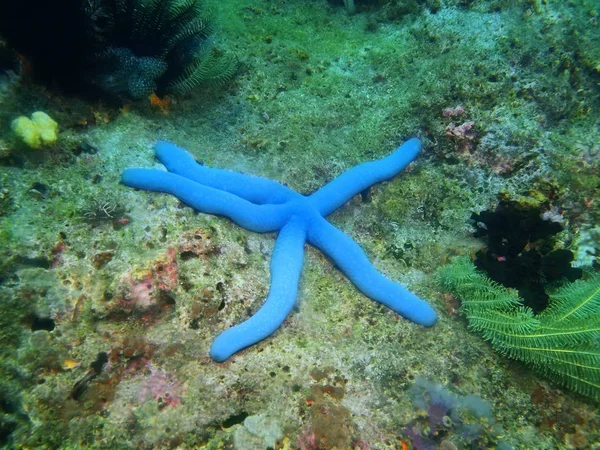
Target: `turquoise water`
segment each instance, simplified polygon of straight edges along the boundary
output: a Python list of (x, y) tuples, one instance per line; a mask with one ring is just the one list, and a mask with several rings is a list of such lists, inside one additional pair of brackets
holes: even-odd
[[(217, 449), (600, 449), (600, 281), (599, 274), (600, 37), (597, 1), (325, 1), (146, 1), (70, 0), (55, 4), (31, 0), (0, 7), (0, 447), (36, 449)], [(326, 219), (357, 244), (376, 271), (418, 296), (436, 311), (437, 323), (425, 328), (378, 303), (377, 282), (356, 280), (371, 273), (346, 241), (329, 232), (310, 238), (310, 227), (292, 229), (290, 245), (277, 243), (279, 226), (259, 234), (235, 219), (248, 208), (239, 198), (261, 205), (247, 219), (262, 224), (273, 204), (284, 205), (297, 193), (308, 196), (356, 166), (388, 157), (401, 144), (416, 136), (423, 146), (418, 157), (400, 173), (366, 183), (364, 173), (327, 194), (343, 200)], [(159, 139), (184, 148), (192, 157), (178, 170), (213, 167), (217, 184), (201, 177), (192, 186), (212, 201), (191, 207), (177, 187), (167, 193), (135, 189), (120, 183), (123, 169), (134, 167), (166, 170), (153, 151)], [(271, 289), (287, 299), (286, 308), (263, 335), (226, 359), (209, 352), (216, 336), (256, 314)], [(264, 184), (254, 192), (248, 176), (232, 179), (223, 169), (273, 180), (287, 186)], [(271, 271), (285, 274), (271, 285)]]

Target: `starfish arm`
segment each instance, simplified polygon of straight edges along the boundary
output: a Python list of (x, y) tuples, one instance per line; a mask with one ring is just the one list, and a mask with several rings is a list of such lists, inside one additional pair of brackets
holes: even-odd
[(197, 163), (190, 153), (173, 144), (165, 141), (158, 141), (155, 147), (155, 154), (170, 172), (175, 173), (203, 185), (228, 192), (256, 204), (279, 204), (291, 199), (301, 196), (291, 189), (273, 180), (245, 174), (229, 170), (210, 168)]
[(281, 230), (277, 238), (271, 262), (271, 283), (269, 293), (265, 302), (255, 314), (244, 322), (226, 330), (217, 337), (211, 346), (210, 355), (217, 362), (225, 361), (235, 353), (264, 339), (274, 333), (282, 324), (293, 308), (297, 297), (298, 285), (303, 263), (304, 245), (306, 238), (306, 223), (300, 216), (294, 216)]
[(397, 283), (390, 280), (377, 271), (358, 244), (341, 231), (321, 217), (311, 222), (308, 234), (308, 242), (318, 248), (335, 263), (335, 264), (364, 295), (386, 306), (406, 318), (420, 325), (431, 326), (436, 323), (436, 314), (430, 305)]
[(347, 202), (356, 195), (375, 184), (392, 178), (406, 168), (417, 156), (421, 147), (420, 139), (414, 138), (407, 141), (386, 158), (361, 164), (348, 170), (321, 188), (309, 197), (311, 204), (325, 217)]
[(243, 228), (257, 232), (269, 232), (279, 230), (286, 221), (289, 215), (288, 210), (282, 205), (257, 205), (249, 202), (233, 194), (202, 185), (176, 174), (154, 169), (126, 169), (122, 175), (121, 182), (128, 186), (146, 190), (168, 193), (174, 195), (184, 203), (198, 211), (209, 214), (220, 215), (228, 218)]

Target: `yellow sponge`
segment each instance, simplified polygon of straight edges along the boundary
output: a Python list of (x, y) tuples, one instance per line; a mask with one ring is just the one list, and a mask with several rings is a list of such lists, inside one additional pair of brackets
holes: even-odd
[(21, 139), (25, 144), (34, 149), (39, 149), (43, 147), (53, 145), (57, 140), (58, 124), (49, 116), (45, 112), (37, 111), (32, 114), (30, 119), (24, 116), (21, 116), (14, 120), (11, 125), (13, 130)]

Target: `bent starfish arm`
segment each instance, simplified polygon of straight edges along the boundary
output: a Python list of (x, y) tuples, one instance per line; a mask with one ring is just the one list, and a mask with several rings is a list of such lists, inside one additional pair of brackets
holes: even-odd
[(147, 169), (136, 168), (124, 170), (121, 180), (127, 186), (141, 189), (172, 194), (184, 203), (203, 213), (218, 215), (226, 217), (242, 227), (255, 232), (269, 232), (279, 230), (285, 223), (289, 217), (288, 209), (277, 205), (257, 205), (228, 192), (200, 184), (176, 174), (154, 169)]
[(317, 217), (310, 225), (308, 236), (309, 243), (322, 251), (346, 276), (364, 295), (386, 306), (406, 318), (418, 324), (429, 327), (436, 323), (436, 313), (430, 305), (397, 283), (390, 280), (375, 269), (359, 245), (347, 235), (321, 217)]
[(171, 143), (159, 140), (155, 146), (155, 153), (157, 157), (165, 166), (169, 172), (175, 173), (203, 185), (233, 194), (255, 204), (278, 204), (301, 196), (297, 192), (273, 180), (224, 169), (217, 169), (204, 166), (200, 164), (185, 150)]
[(271, 282), (268, 297), (259, 310), (247, 320), (221, 333), (214, 341), (210, 350), (210, 356), (218, 363), (226, 360), (235, 353), (264, 339), (274, 333), (281, 325), (294, 307), (298, 291), (298, 286), (303, 264), (304, 246), (306, 238), (306, 221), (295, 215), (282, 229), (277, 238), (270, 266), (271, 274)]
[(373, 185), (392, 178), (406, 168), (419, 154), (421, 147), (419, 139), (415, 138), (409, 140), (396, 149), (391, 155), (382, 159), (361, 164), (346, 171), (308, 197), (311, 203), (323, 216), (327, 216), (347, 202), (356, 195)]

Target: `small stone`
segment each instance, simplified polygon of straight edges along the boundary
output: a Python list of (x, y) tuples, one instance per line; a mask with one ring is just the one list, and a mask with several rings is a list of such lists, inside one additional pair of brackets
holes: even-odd
[(456, 445), (451, 442), (452, 441), (447, 440), (443, 440), (440, 444), (439, 449), (442, 450), (458, 450)]

